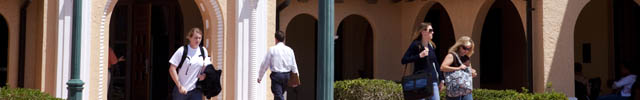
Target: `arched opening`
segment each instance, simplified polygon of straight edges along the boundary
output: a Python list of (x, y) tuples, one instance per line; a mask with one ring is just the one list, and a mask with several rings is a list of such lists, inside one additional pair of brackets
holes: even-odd
[[(114, 51), (117, 57), (124, 57), (125, 61), (117, 63), (109, 68), (111, 75), (109, 85), (108, 98), (117, 100), (124, 99), (164, 99), (171, 98), (171, 94), (174, 84), (167, 71), (169, 67), (168, 61), (175, 50), (184, 45), (184, 33), (194, 26), (204, 30), (202, 17), (196, 3), (192, 0), (186, 0), (182, 1), (174, 0), (119, 0), (113, 9), (109, 26), (110, 46)], [(205, 36), (207, 34), (203, 33), (203, 41)]]
[(516, 8), (510, 0), (496, 0), (489, 10), (484, 21), (481, 36), (479, 52), (482, 56), (480, 58), (480, 73), (482, 77), (480, 80), (481, 88), (496, 89), (514, 89), (518, 90), (522, 87), (527, 87), (530, 83), (525, 79), (528, 79), (526, 73), (526, 37), (521, 18)]
[(575, 24), (574, 33), (574, 61), (582, 65), (582, 70), (575, 69), (575, 77), (576, 84), (590, 84), (582, 86), (576, 85), (576, 97), (586, 94), (586, 90), (580, 90), (580, 88), (585, 88), (590, 87), (591, 94), (589, 97), (593, 99), (600, 95), (604, 95), (613, 91), (607, 83), (624, 77), (620, 71), (620, 65), (624, 62), (632, 62), (640, 60), (638, 57), (640, 48), (640, 28), (640, 7), (632, 0), (626, 0), (604, 1), (598, 0), (596, 1), (590, 1), (581, 11)]
[(426, 22), (431, 22), (434, 30), (433, 39), (431, 40), (435, 43), (436, 47), (435, 51), (436, 51), (438, 59), (438, 62), (443, 62), (444, 58), (448, 53), (448, 49), (454, 44), (455, 44), (455, 35), (451, 21), (449, 16), (447, 12), (444, 8), (440, 3), (436, 3), (429, 9), (423, 21)]
[(366, 18), (359, 15), (349, 15), (343, 19), (337, 28), (337, 32), (335, 42), (335, 65), (334, 74), (335, 72), (334, 80), (336, 81), (353, 79), (360, 78), (373, 78), (373, 30), (371, 25)]
[(307, 99), (310, 97), (315, 97), (316, 87), (316, 74), (317, 64), (316, 60), (317, 54), (317, 19), (310, 15), (306, 14), (301, 14), (296, 16), (291, 20), (287, 26), (285, 34), (286, 34), (285, 44), (289, 46), (294, 50), (299, 71), (299, 73), (304, 73), (300, 75), (301, 83), (305, 84), (299, 86), (299, 87), (287, 90), (287, 98), (296, 100)]
[(0, 14), (0, 34), (4, 36), (0, 37), (0, 41), (1, 40), (5, 42), (0, 43), (0, 64), (4, 64), (2, 65), (0, 65), (0, 87), (2, 87), (6, 86), (7, 81), (8, 77), (8, 54), (8, 45), (9, 35), (8, 24), (6, 20), (3, 15)]

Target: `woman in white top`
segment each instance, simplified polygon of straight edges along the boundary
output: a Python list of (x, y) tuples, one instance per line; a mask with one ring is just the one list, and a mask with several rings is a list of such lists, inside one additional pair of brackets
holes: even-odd
[[(169, 71), (171, 77), (176, 86), (174, 87), (173, 94), (173, 100), (202, 100), (202, 92), (196, 89), (196, 81), (203, 80), (205, 76), (202, 72), (205, 67), (205, 64), (209, 64), (211, 63), (207, 55), (208, 55), (205, 48), (199, 46), (202, 39), (202, 31), (198, 28), (192, 28), (185, 37), (186, 37), (188, 45), (186, 47), (184, 46), (177, 49), (169, 61), (171, 65)], [(183, 51), (188, 49), (186, 58), (182, 61)], [(182, 65), (178, 70), (179, 63), (183, 61)], [(204, 49), (203, 52), (199, 49)]]

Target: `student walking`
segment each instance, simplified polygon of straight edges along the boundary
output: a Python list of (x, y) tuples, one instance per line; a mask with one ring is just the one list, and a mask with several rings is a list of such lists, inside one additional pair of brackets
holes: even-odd
[(433, 87), (433, 94), (430, 99), (433, 100), (440, 100), (439, 95), (439, 87), (441, 88), (443, 80), (443, 76), (440, 70), (437, 66), (439, 64), (435, 50), (436, 46), (432, 41), (434, 30), (430, 22), (427, 22), (419, 24), (418, 29), (414, 34), (415, 37), (409, 48), (408, 48), (403, 57), (401, 63), (403, 64), (414, 63), (414, 69), (413, 74), (428, 73), (431, 77), (429, 81), (433, 83), (427, 83), (429, 87)]
[(457, 41), (449, 50), (449, 54), (445, 58), (441, 66), (441, 70), (445, 73), (445, 84), (447, 87), (447, 100), (473, 100), (472, 93), (472, 77), (475, 77), (477, 75), (476, 70), (471, 67), (470, 57), (473, 53), (474, 47), (474, 43), (469, 36), (461, 36)]
[(169, 73), (175, 84), (176, 85), (173, 90), (173, 100), (202, 100), (203, 95), (201, 91), (196, 89), (196, 82), (200, 80), (204, 80), (206, 76), (205, 74), (202, 74), (204, 68), (206, 64), (211, 64), (210, 60), (207, 55), (208, 55), (205, 48), (199, 46), (202, 38), (202, 31), (198, 28), (192, 28), (185, 37), (187, 38), (187, 42), (188, 44), (182, 47), (178, 48), (169, 61), (170, 65)]
[(283, 32), (278, 32), (275, 34), (276, 46), (270, 47), (261, 66), (259, 73), (259, 76), (256, 82), (260, 83), (268, 67), (272, 71), (270, 76), (271, 80), (271, 89), (274, 96), (274, 100), (284, 100), (283, 96), (285, 89), (288, 85), (290, 78), (290, 74), (299, 75), (297, 66), (294, 53), (292, 49), (284, 44), (285, 39), (283, 38), (285, 37)]

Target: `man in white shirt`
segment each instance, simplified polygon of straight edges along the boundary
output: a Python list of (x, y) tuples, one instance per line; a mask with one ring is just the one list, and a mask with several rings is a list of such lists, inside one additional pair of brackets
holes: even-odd
[(625, 100), (630, 99), (632, 86), (636, 80), (636, 76), (637, 77), (634, 73), (630, 72), (633, 71), (632, 66), (630, 65), (631, 64), (626, 62), (622, 64), (621, 67), (620, 71), (623, 76), (620, 80), (616, 81), (612, 84), (612, 88), (614, 89), (618, 89), (622, 88), (619, 93), (614, 94), (610, 95), (603, 96), (598, 98), (600, 100)]
[(275, 46), (269, 48), (269, 49), (262, 64), (259, 72), (259, 76), (257, 82), (260, 83), (264, 74), (269, 67), (272, 73), (270, 74), (272, 84), (271, 89), (274, 96), (274, 100), (284, 100), (283, 95), (289, 79), (291, 72), (299, 75), (294, 53), (292, 49), (284, 44), (285, 37), (283, 32), (280, 31), (275, 34), (276, 44)]

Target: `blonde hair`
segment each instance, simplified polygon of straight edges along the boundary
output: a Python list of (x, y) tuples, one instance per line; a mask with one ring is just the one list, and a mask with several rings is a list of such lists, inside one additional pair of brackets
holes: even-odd
[[(421, 23), (417, 25), (417, 30), (414, 31), (412, 36), (413, 38), (412, 42), (413, 41), (420, 40), (423, 38), (421, 34), (422, 31), (427, 30), (428, 26), (432, 26), (433, 25), (429, 22), (421, 22)], [(436, 48), (436, 47), (435, 43), (431, 40), (429, 40), (429, 43), (434, 47), (432, 48)], [(422, 45), (427, 45), (425, 44), (424, 44)]]
[(459, 50), (460, 46), (469, 46), (471, 47), (468, 53), (469, 54), (465, 54), (470, 57), (471, 57), (474, 52), (475, 45), (472, 39), (468, 36), (463, 36), (459, 38), (454, 45), (450, 48), (448, 52), (451, 53), (458, 53), (457, 51)]
[(189, 44), (190, 43), (189, 38), (190, 38), (194, 35), (193, 34), (197, 33), (201, 35), (202, 35), (202, 32), (199, 28), (195, 27), (193, 28), (191, 28), (190, 31), (189, 30), (185, 36), (185, 40), (186, 42), (184, 43)]

